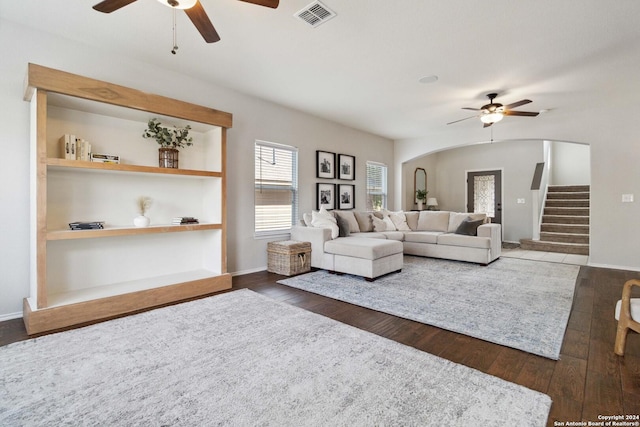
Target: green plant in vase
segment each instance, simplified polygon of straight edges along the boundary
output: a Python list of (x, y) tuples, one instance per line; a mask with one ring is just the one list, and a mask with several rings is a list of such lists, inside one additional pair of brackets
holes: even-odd
[(416, 190), (416, 198), (418, 202), (418, 209), (421, 210), (423, 209), (423, 205), (426, 200), (428, 192), (429, 191), (425, 190), (419, 189), (420, 190)]
[(153, 139), (160, 145), (159, 152), (159, 166), (167, 168), (178, 168), (178, 148), (181, 148), (193, 145), (193, 138), (188, 135), (191, 128), (189, 124), (183, 127), (164, 127), (157, 118), (149, 120), (147, 129), (143, 133), (143, 138), (148, 138)]

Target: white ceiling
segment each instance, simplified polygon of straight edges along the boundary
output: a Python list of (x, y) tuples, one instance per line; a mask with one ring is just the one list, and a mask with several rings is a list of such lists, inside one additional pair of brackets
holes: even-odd
[[(525, 98), (535, 101), (519, 110), (551, 110), (535, 118), (508, 117), (503, 121), (517, 121), (521, 127), (562, 110), (564, 115), (600, 103), (617, 109), (640, 101), (640, 2), (633, 0), (488, 0), (322, 0), (338, 16), (315, 29), (292, 16), (312, 1), (308, 0), (282, 0), (275, 10), (233, 0), (200, 0), (223, 40), (213, 44), (206, 44), (182, 11), (178, 16), (178, 55), (172, 55), (172, 11), (154, 0), (140, 0), (109, 15), (94, 11), (91, 6), (99, 0), (0, 0), (0, 17), (32, 27), (208, 81), (392, 139), (417, 138), (432, 131), (453, 132), (462, 127), (482, 127), (478, 119), (451, 125), (445, 123), (472, 115), (460, 108), (483, 106), (487, 92), (499, 92), (498, 102), (506, 104)], [(419, 78), (434, 74), (440, 78), (435, 84), (420, 84)]]

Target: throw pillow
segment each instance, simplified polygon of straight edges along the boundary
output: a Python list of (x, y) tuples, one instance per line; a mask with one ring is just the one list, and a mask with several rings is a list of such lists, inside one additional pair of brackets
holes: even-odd
[(460, 225), (463, 221), (469, 219), (474, 220), (478, 220), (482, 219), (485, 223), (487, 218), (486, 213), (463, 213), (451, 212), (449, 221), (448, 232), (455, 232)]
[(350, 226), (349, 221), (342, 217), (343, 216), (337, 215), (339, 216), (336, 216), (337, 223), (339, 230), (339, 237), (348, 237), (350, 234)]
[(369, 232), (373, 231), (373, 227), (372, 216), (370, 213), (364, 212), (354, 212), (355, 216), (358, 223), (360, 232)]
[(378, 232), (388, 231), (387, 230), (387, 225), (383, 220), (376, 217), (377, 216), (372, 216), (373, 230), (373, 231)]
[(332, 238), (335, 239), (339, 234), (339, 229), (335, 217), (330, 213), (323, 207), (321, 207), (320, 211), (312, 211), (312, 219), (311, 226), (318, 228), (330, 228), (331, 230)]
[(308, 227), (313, 226), (311, 225), (312, 221), (312, 215), (309, 213), (304, 213), (303, 216), (303, 220), (304, 224)]
[(479, 226), (483, 224), (484, 219), (473, 220), (469, 217), (464, 220), (456, 230), (455, 234), (465, 235), (472, 236), (477, 236), (477, 230)]
[(333, 212), (337, 218), (341, 218), (347, 222), (349, 226), (350, 233), (356, 233), (360, 232), (360, 228), (353, 211), (347, 211), (335, 210)]
[(383, 221), (386, 225), (386, 231), (396, 231), (396, 229), (395, 225), (388, 215), (384, 216)]
[(407, 220), (404, 212), (400, 211), (398, 212), (391, 212), (389, 213), (389, 217), (398, 231), (409, 231), (411, 230), (407, 223)]

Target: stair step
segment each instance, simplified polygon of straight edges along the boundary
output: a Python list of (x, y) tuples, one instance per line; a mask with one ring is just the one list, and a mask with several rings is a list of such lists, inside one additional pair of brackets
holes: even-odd
[(589, 245), (589, 235), (587, 234), (563, 233), (553, 232), (540, 232), (540, 241), (551, 242), (568, 243), (585, 244)]
[(590, 186), (588, 185), (557, 185), (555, 186), (548, 186), (548, 192), (589, 192), (590, 190)]
[(565, 224), (552, 224), (542, 223), (541, 226), (541, 232), (551, 232), (573, 234), (589, 234), (589, 225)]
[(564, 200), (571, 199), (590, 199), (590, 192), (547, 192), (547, 199), (566, 199)]
[(547, 199), (545, 206), (548, 207), (589, 207), (591, 202), (587, 199)]
[(589, 225), (589, 216), (582, 216), (560, 215), (543, 215), (542, 219), (542, 223), (568, 224), (578, 224)]
[(545, 207), (543, 215), (552, 215), (559, 216), (563, 215), (570, 216), (589, 216), (589, 208), (567, 207)]
[(589, 245), (579, 244), (549, 242), (527, 239), (520, 239), (521, 249), (528, 250), (564, 253), (570, 254), (589, 255)]

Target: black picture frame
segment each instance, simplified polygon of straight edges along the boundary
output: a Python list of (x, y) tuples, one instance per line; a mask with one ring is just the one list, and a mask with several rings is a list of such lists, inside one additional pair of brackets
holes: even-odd
[(336, 154), (334, 153), (318, 150), (316, 152), (316, 174), (317, 178), (331, 179), (335, 179), (336, 175)]
[(321, 183), (316, 183), (316, 208), (318, 211), (322, 207), (328, 210), (335, 209), (336, 193), (335, 195), (336, 186), (335, 184)]
[(344, 154), (338, 154), (338, 162), (339, 180), (355, 180), (356, 178), (355, 171), (356, 173), (356, 167), (355, 156), (348, 155)]
[(338, 208), (341, 210), (347, 210), (355, 208), (355, 185), (349, 184), (339, 184), (337, 197), (338, 201)]

